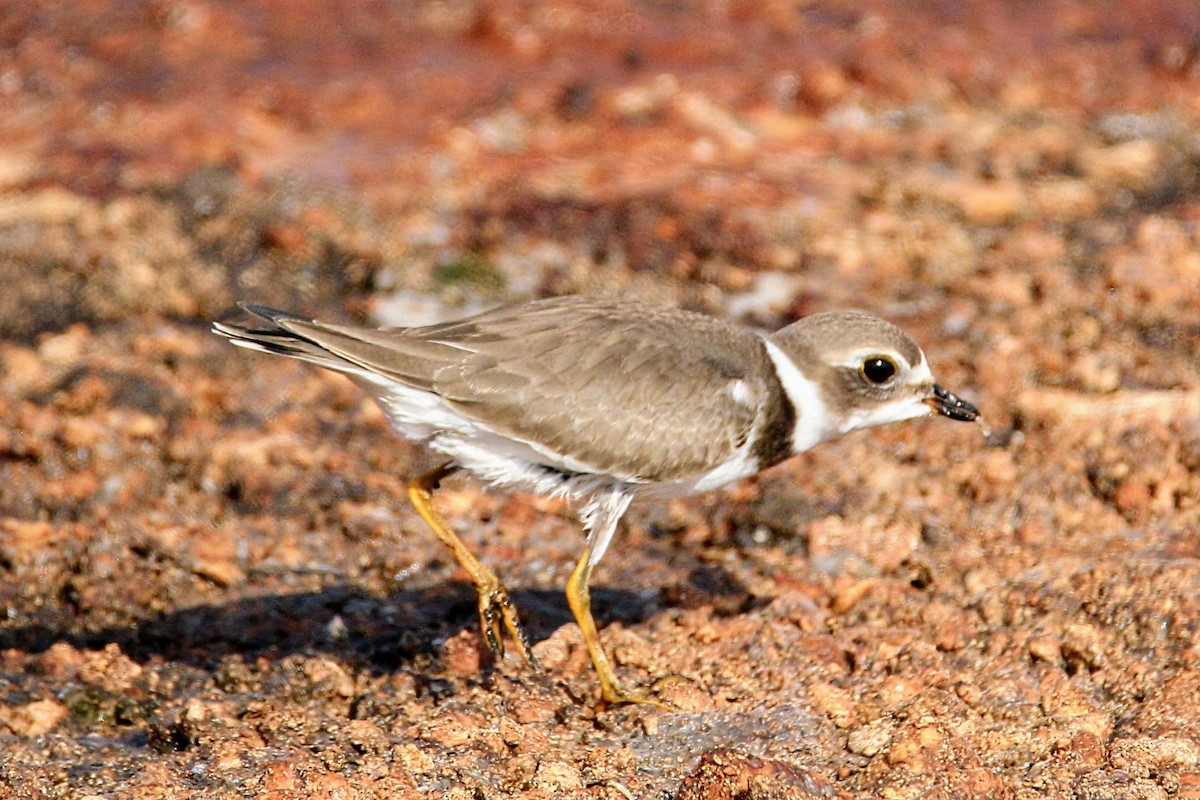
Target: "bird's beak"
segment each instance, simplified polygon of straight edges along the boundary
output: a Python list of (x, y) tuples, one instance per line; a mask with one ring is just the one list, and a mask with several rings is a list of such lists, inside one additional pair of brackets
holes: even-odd
[(972, 422), (980, 420), (980, 413), (977, 408), (968, 402), (961, 399), (938, 385), (934, 384), (929, 395), (922, 401), (931, 407), (934, 413), (945, 416), (954, 420)]

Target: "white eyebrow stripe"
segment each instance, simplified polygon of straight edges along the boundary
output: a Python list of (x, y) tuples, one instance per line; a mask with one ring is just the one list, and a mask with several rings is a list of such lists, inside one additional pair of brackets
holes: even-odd
[(832, 365), (856, 370), (860, 368), (865, 360), (871, 357), (885, 357), (893, 360), (901, 369), (912, 368), (904, 357), (895, 351), (884, 348), (863, 348), (854, 351), (843, 360), (832, 362)]
[(911, 377), (910, 382), (920, 384), (930, 384), (934, 383), (934, 379), (925, 355), (923, 351), (920, 351), (920, 360), (918, 364), (912, 368)]

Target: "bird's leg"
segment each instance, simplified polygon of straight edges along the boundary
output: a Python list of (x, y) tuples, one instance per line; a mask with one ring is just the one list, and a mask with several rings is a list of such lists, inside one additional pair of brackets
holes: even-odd
[(478, 560), (444, 520), (433, 504), (433, 491), (438, 488), (440, 481), (458, 470), (458, 465), (448, 462), (412, 480), (408, 487), (409, 500), (424, 521), (451, 550), (455, 558), (474, 583), (478, 596), (479, 613), (482, 632), (489, 647), (500, 659), (505, 651), (503, 635), (506, 630), (513, 641), (521, 658), (535, 668), (539, 667), (521, 627), (516, 609), (500, 579)]
[(584, 514), (584, 522), (589, 532), (588, 544), (567, 582), (565, 591), (569, 605), (581, 630), (584, 641), (600, 683), (602, 703), (607, 704), (635, 703), (652, 705), (668, 710), (676, 710), (672, 706), (654, 697), (643, 689), (627, 689), (622, 686), (602, 645), (591, 610), (590, 593), (590, 579), (593, 568), (603, 554), (615, 530), (617, 522), (628, 506), (631, 497), (625, 494), (614, 494), (609, 502), (596, 502)]

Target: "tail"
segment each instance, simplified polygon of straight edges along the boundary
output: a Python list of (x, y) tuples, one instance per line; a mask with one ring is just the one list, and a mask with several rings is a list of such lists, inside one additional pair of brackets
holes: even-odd
[(248, 349), (287, 356), (328, 368), (349, 373), (360, 373), (362, 369), (307, 337), (288, 328), (288, 321), (307, 323), (313, 322), (299, 315), (256, 304), (239, 302), (239, 307), (271, 325), (260, 327), (250, 327), (222, 322), (213, 322), (212, 332), (229, 339), (234, 345)]

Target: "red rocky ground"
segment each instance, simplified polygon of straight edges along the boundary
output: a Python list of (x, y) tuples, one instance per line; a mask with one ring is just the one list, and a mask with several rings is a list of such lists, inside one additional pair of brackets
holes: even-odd
[[(926, 3), (342, 2), (22, 2), (0, 4), (0, 358), (0, 798), (552, 798), (1200, 798), (1200, 8), (1177, 2)], [(441, 497), (448, 517), (515, 590), (545, 674), (489, 660), (477, 634), (470, 585), (404, 502), (404, 480), (432, 458), (389, 434), (380, 413), (343, 378), (233, 349), (206, 331), (241, 298), (342, 318), (415, 322), (513, 298), (612, 290), (773, 326), (818, 309), (865, 306), (914, 332), (943, 383), (978, 401), (999, 436), (992, 448), (971, 428), (933, 419), (854, 435), (706, 498), (637, 507), (594, 583), (604, 639), (628, 682), (680, 676), (661, 691), (682, 710), (593, 709), (597, 685), (560, 591), (581, 542), (568, 510), (546, 500), (493, 494), (455, 478)]]

